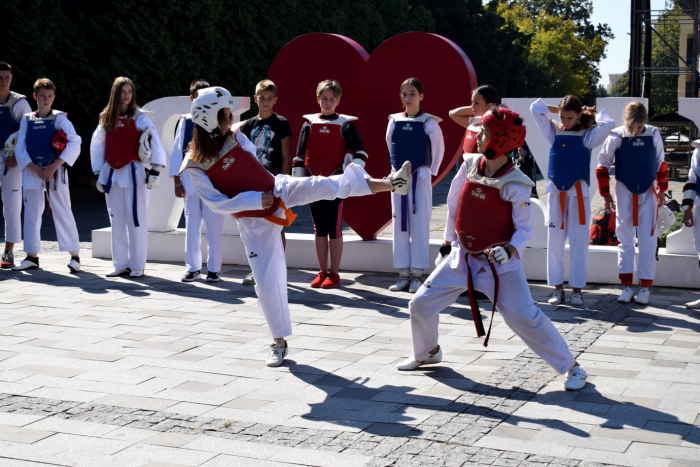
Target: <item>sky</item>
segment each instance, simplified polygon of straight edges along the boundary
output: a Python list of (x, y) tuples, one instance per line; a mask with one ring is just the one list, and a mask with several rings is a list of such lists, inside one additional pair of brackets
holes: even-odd
[[(630, 38), (630, 16), (631, 0), (592, 0), (593, 6), (593, 12), (591, 22), (594, 24), (607, 23), (616, 37), (606, 46), (606, 57), (599, 65), (601, 76), (600, 84), (607, 86), (609, 80), (608, 75), (612, 73), (624, 73), (627, 69), (629, 60)], [(665, 6), (665, 0), (651, 0), (651, 10), (662, 10)]]

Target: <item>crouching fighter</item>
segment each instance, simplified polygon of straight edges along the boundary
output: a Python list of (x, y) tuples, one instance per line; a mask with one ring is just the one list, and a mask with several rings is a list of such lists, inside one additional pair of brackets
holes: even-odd
[(478, 141), (479, 154), (465, 154), (463, 164), (452, 182), (448, 196), (448, 214), (444, 236), (445, 242), (437, 259), (438, 265), (409, 304), (414, 352), (413, 356), (397, 366), (398, 370), (414, 370), (425, 364), (439, 363), (442, 359), (442, 351), (438, 343), (439, 312), (453, 303), (462, 292), (468, 290), (478, 337), (486, 335), (484, 346), (488, 344), (490, 330), (485, 332), (478, 307), (472, 292), (478, 290), (486, 294), (493, 303), (493, 309), (500, 312), (506, 324), (538, 355), (553, 367), (559, 374), (568, 373), (564, 388), (577, 391), (585, 386), (587, 373), (575, 360), (562, 337), (546, 315), (534, 304), (521, 264), (521, 256), (532, 235), (530, 220), (530, 204), (531, 180), (514, 167), (507, 154), (522, 145), (525, 139), (526, 130), (518, 113), (507, 109), (494, 107), (482, 117)]
[(233, 215), (236, 219), (256, 282), (255, 289), (258, 299), (258, 309), (266, 320), (274, 341), (271, 345), (271, 352), (266, 362), (268, 366), (280, 366), (289, 349), (284, 338), (292, 334), (292, 329), (288, 304), (286, 262), (280, 231), (284, 226), (288, 226), (295, 217), (288, 208), (322, 200), (342, 199), (386, 191), (395, 191), (401, 194), (408, 193), (408, 177), (411, 172), (411, 165), (408, 161), (401, 169), (385, 179), (371, 179), (361, 166), (353, 163), (349, 164), (342, 175), (327, 177), (291, 177), (287, 175), (272, 175), (257, 159), (255, 147), (242, 132), (231, 132), (233, 98), (225, 88), (212, 87), (200, 90), (192, 106), (192, 118), (195, 124), (191, 149), (183, 164), (183, 170), (187, 170), (197, 195), (215, 212)]

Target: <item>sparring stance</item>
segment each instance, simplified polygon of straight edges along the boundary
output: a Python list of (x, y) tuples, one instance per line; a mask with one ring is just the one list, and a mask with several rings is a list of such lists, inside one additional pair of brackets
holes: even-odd
[(34, 82), (34, 96), (38, 105), (38, 111), (24, 115), (21, 121), (16, 144), (14, 149), (18, 164), (22, 172), (22, 178), (24, 205), (24, 249), (27, 254), (26, 259), (11, 269), (16, 271), (40, 267), (38, 254), (42, 248), (40, 234), (46, 194), (53, 217), (60, 251), (69, 252), (71, 256), (68, 267), (73, 274), (81, 271), (79, 252), (79, 236), (72, 210), (66, 165), (73, 166), (79, 155), (82, 141), (64, 112), (52, 109), (56, 87), (49, 79), (43, 78)]
[(343, 174), (330, 177), (311, 177), (297, 178), (286, 175), (273, 176), (257, 160), (255, 146), (239, 131), (231, 133), (233, 97), (226, 89), (217, 87), (200, 90), (192, 106), (192, 117), (195, 124), (192, 148), (182, 168), (189, 173), (195, 190), (202, 200), (213, 210), (236, 218), (256, 282), (255, 289), (258, 299), (258, 309), (266, 320), (274, 341), (267, 362), (267, 366), (280, 366), (287, 353), (287, 344), (284, 338), (292, 333), (286, 290), (287, 284), (286, 262), (280, 234), (283, 225), (288, 225), (294, 217), (288, 208), (317, 201), (368, 195), (376, 192), (396, 190), (405, 194), (408, 188), (407, 180), (411, 170), (409, 161), (398, 171), (383, 180), (371, 179), (360, 165), (350, 163)]
[[(206, 224), (206, 233), (208, 253), (206, 282), (217, 282), (221, 280), (219, 274), (221, 269), (223, 254), (223, 215), (214, 212), (202, 202), (196, 193), (187, 173), (179, 174), (183, 160), (184, 155), (187, 151), (191, 142), (194, 124), (190, 113), (181, 117), (176, 128), (175, 141), (171, 155), (171, 161), (169, 171), (169, 176), (174, 177), (175, 187), (175, 196), (185, 199), (186, 238), (185, 243), (185, 253), (186, 273), (181, 277), (181, 282), (192, 282), (200, 276), (202, 265), (201, 242), (201, 234), (202, 224)], [(190, 86), (190, 99), (194, 101), (199, 90), (211, 87), (205, 80), (194, 80)]]
[[(287, 119), (275, 113), (273, 109), (278, 99), (276, 85), (268, 79), (259, 82), (256, 86), (254, 98), (259, 110), (257, 116), (247, 120), (241, 124), (240, 130), (256, 147), (258, 160), (273, 175), (281, 174), (288, 175), (290, 171), (290, 141), (292, 134), (291, 128)], [(243, 280), (242, 285), (256, 285), (252, 271)], [(283, 245), (286, 249), (286, 239), (283, 230), (281, 234)]]
[(12, 73), (11, 66), (5, 62), (0, 62), (0, 189), (3, 207), (3, 215), (5, 223), (5, 247), (0, 260), (0, 269), (10, 269), (15, 265), (14, 258), (14, 244), (21, 241), (21, 220), (22, 198), (21, 172), (18, 166), (14, 152), (14, 148), (22, 116), (32, 112), (25, 96), (11, 91)]
[(388, 289), (391, 291), (401, 291), (408, 288), (410, 293), (416, 293), (421, 284), (423, 270), (428, 267), (429, 256), (430, 224), (432, 209), (432, 176), (437, 175), (444, 153), (444, 139), (438, 123), (443, 120), (423, 111), (420, 103), (423, 99), (423, 83), (415, 78), (410, 78), (401, 83), (401, 97), (405, 112), (390, 115), (386, 136), (393, 170), (398, 170), (406, 160), (411, 161), (413, 171), (409, 185), (409, 193), (405, 195), (392, 194), (391, 199), (394, 224), (393, 235), (393, 266), (399, 270), (399, 280)]
[(157, 187), (160, 171), (166, 166), (166, 154), (156, 129), (149, 117), (136, 106), (136, 91), (133, 83), (129, 78), (119, 77), (113, 83), (108, 104), (100, 115), (99, 124), (93, 134), (90, 147), (92, 169), (97, 179), (96, 186), (100, 192), (104, 192), (112, 229), (111, 236), (112, 261), (114, 269), (105, 276), (112, 277), (128, 274), (134, 278), (143, 276), (146, 262), (148, 234), (147, 227), (147, 213), (149, 190)]
[[(692, 155), (691, 166), (688, 175), (688, 180), (684, 187), (684, 194), (681, 208), (684, 214), (683, 224), (689, 228), (693, 228), (694, 238), (694, 246), (700, 256), (700, 222), (695, 221), (700, 215), (700, 197), (698, 193), (699, 190), (697, 186), (700, 175), (700, 146), (696, 146)], [(700, 309), (700, 299), (686, 303), (685, 307), (691, 309)]]
[[(601, 144), (614, 127), (615, 123), (603, 109), (596, 116), (594, 108), (584, 107), (577, 97), (570, 95), (562, 99), (558, 106), (549, 106), (540, 98), (531, 105), (531, 112), (538, 126), (552, 146), (550, 152), (546, 188), (548, 199), (547, 283), (557, 288), (548, 298), (548, 304), (555, 305), (565, 303), (564, 279), (564, 255), (567, 236), (569, 240), (571, 262), (569, 284), (573, 289), (571, 305), (583, 306), (582, 288), (586, 286), (587, 259), (589, 239), (590, 206), (589, 191), (592, 149)], [(558, 113), (561, 121), (552, 120), (547, 116), (548, 112)], [(594, 119), (597, 125), (593, 127)]]
[(496, 89), (489, 85), (482, 85), (472, 91), (472, 105), (458, 108), (449, 111), (449, 115), (451, 119), (466, 129), (462, 144), (462, 150), (464, 154), (473, 154), (477, 153), (477, 143), (476, 136), (479, 131), (479, 120), (490, 108), (501, 103), (500, 97)]
[[(618, 250), (618, 267), (620, 280), (624, 288), (617, 301), (623, 303), (629, 303), (634, 297), (635, 291), (632, 285), (635, 266), (635, 230), (639, 251), (639, 257), (637, 263), (637, 274), (642, 285), (634, 302), (648, 305), (650, 293), (649, 288), (653, 283), (656, 261), (655, 256), (657, 244), (657, 210), (664, 205), (664, 194), (668, 187), (668, 171), (664, 156), (663, 141), (657, 128), (646, 124), (647, 120), (647, 110), (642, 102), (632, 102), (625, 107), (623, 116), (624, 126), (616, 128), (606, 139), (598, 156), (598, 164), (596, 171), (599, 193), (605, 199), (605, 209), (616, 209), (616, 234), (619, 241)], [(609, 185), (610, 169), (614, 164), (615, 170), (615, 202), (610, 193)]]
[[(317, 101), (320, 107), (321, 113), (303, 116), (307, 120), (302, 127), (292, 171), (292, 176), (307, 176), (307, 171), (314, 176), (327, 176), (339, 174), (351, 163), (364, 167), (368, 156), (364, 149), (357, 130), (353, 122), (358, 119), (352, 116), (337, 114), (335, 110), (340, 102), (342, 91), (339, 82), (332, 80), (320, 82), (317, 88)], [(339, 268), (343, 250), (342, 227), (343, 199), (317, 201), (309, 205), (315, 229), (315, 245), (320, 270), (311, 283), (311, 287), (332, 288), (339, 287), (340, 283)], [(327, 266), (330, 249), (330, 270)]]
[(495, 107), (482, 117), (478, 143), (479, 154), (464, 155), (464, 162), (452, 182), (448, 196), (448, 213), (444, 236), (445, 244), (441, 247), (436, 268), (409, 303), (414, 355), (396, 367), (400, 370), (414, 370), (425, 364), (437, 363), (442, 360), (442, 351), (438, 342), (439, 312), (452, 304), (464, 290), (468, 290), (478, 336), (486, 335), (484, 346), (488, 343), (490, 331), (485, 332), (473, 291), (478, 290), (487, 295), (512, 331), (560, 374), (568, 373), (564, 388), (575, 391), (584, 387), (587, 375), (584, 369), (576, 363), (563, 338), (545, 314), (534, 305), (521, 264), (521, 256), (532, 236), (529, 195), (532, 184), (529, 178), (514, 167), (507, 154), (523, 144), (526, 132), (519, 114), (508, 109)]

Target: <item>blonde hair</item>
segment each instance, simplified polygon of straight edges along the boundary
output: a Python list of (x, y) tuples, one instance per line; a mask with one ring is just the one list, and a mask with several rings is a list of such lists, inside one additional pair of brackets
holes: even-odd
[(56, 87), (52, 81), (46, 78), (40, 78), (35, 82), (33, 87), (35, 95), (40, 89), (46, 89), (54, 91), (56, 90)]
[(328, 90), (332, 91), (336, 99), (340, 98), (342, 95), (342, 89), (338, 81), (334, 80), (326, 80), (319, 83), (317, 87), (316, 92), (317, 97), (320, 97), (322, 93)]
[(623, 119), (625, 124), (627, 125), (635, 123), (646, 123), (648, 118), (647, 110), (643, 103), (639, 102), (631, 102), (625, 106), (623, 113)]
[(99, 125), (103, 127), (106, 131), (115, 131), (120, 115), (120, 95), (122, 88), (126, 85), (131, 85), (133, 94), (127, 110), (127, 118), (133, 118), (136, 110), (138, 107), (136, 104), (136, 91), (133, 81), (126, 77), (117, 77), (114, 82), (110, 94), (110, 98), (108, 103), (101, 113), (99, 119)]
[(274, 95), (274, 97), (277, 97), (277, 87), (274, 82), (268, 79), (258, 82), (255, 89), (255, 95), (257, 96), (260, 92), (265, 91), (271, 91)]

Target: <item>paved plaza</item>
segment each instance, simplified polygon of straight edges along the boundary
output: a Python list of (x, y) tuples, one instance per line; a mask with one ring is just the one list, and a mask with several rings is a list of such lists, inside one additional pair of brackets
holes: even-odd
[[(63, 466), (206, 467), (296, 465), (329, 466), (439, 465), (548, 466), (569, 465), (700, 466), (700, 313), (684, 309), (682, 303), (700, 296), (696, 290), (654, 288), (650, 306), (618, 305), (615, 287), (597, 286), (585, 290), (585, 309), (541, 304), (550, 288), (533, 282), (530, 289), (590, 374), (589, 383), (582, 392), (563, 392), (562, 379), (522, 344), (496, 314), (489, 348), (476, 338), (466, 296), (442, 313), (440, 333), (446, 361), (414, 373), (397, 372), (393, 364), (411, 354), (408, 293), (388, 293), (393, 274), (343, 272), (342, 289), (328, 291), (306, 287), (315, 271), (289, 270), (289, 288), (294, 334), (289, 340), (290, 356), (281, 368), (264, 367), (270, 333), (257, 310), (253, 288), (240, 285), (248, 267), (224, 266), (222, 283), (180, 283), (181, 264), (149, 263), (146, 278), (104, 278), (112, 263), (83, 254), (84, 273), (69, 275), (64, 252), (48, 251), (41, 256), (43, 270), (0, 274), (0, 467), (52, 465)], [(481, 312), (488, 321), (490, 306), (484, 301)]]

